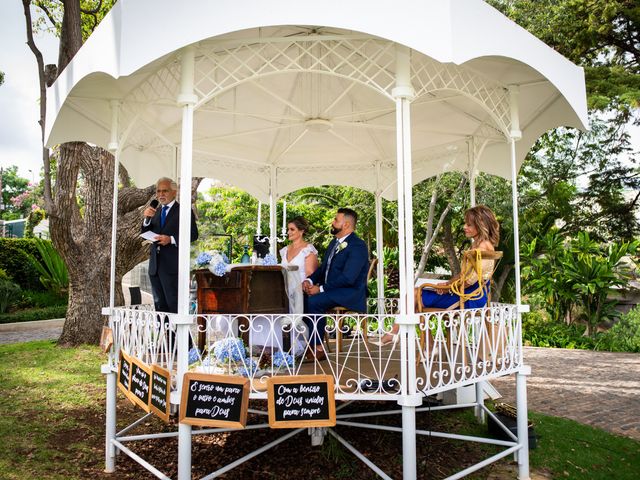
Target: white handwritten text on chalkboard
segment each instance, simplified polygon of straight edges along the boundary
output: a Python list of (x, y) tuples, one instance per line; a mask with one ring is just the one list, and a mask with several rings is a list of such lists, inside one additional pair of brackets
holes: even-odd
[[(201, 402), (207, 405), (195, 408), (195, 416), (199, 417), (220, 418), (226, 419), (230, 417), (231, 407), (237, 404), (235, 403), (241, 400), (241, 394), (243, 389), (239, 386), (222, 385), (210, 383), (203, 383), (196, 381), (190, 385), (191, 397), (192, 401)], [(223, 406), (230, 406), (224, 409)]]
[(166, 409), (166, 403), (167, 383), (166, 378), (154, 372), (153, 375), (152, 389), (151, 398), (153, 403), (158, 406), (159, 409), (162, 410)]
[(314, 418), (322, 413), (326, 400), (326, 394), (323, 394), (320, 384), (283, 384), (277, 386), (277, 398), (275, 401), (276, 405), (286, 408), (281, 410), (282, 419), (293, 418), (298, 419), (309, 419)]
[(234, 376), (192, 373), (187, 373), (184, 378), (180, 409), (180, 422), (193, 425), (216, 426), (239, 428), (244, 428), (246, 424), (249, 395), (249, 382), (247, 378)]

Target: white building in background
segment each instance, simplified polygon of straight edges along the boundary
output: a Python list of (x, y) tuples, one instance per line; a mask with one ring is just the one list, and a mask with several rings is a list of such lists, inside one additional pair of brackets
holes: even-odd
[(34, 232), (34, 236), (38, 238), (48, 239), (50, 238), (49, 231), (49, 219), (45, 218), (35, 226), (33, 232)]

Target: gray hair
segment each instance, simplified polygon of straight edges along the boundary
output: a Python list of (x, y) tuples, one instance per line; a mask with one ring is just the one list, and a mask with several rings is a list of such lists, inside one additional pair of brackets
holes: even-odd
[(170, 178), (166, 177), (162, 177), (156, 181), (156, 189), (160, 183), (168, 182), (169, 183), (172, 190), (172, 191), (176, 191), (178, 190), (178, 186), (176, 182)]

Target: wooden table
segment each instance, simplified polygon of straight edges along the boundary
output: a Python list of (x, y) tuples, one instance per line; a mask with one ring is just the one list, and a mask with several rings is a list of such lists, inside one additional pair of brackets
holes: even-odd
[[(231, 271), (220, 277), (216, 276), (207, 269), (200, 269), (195, 271), (197, 286), (198, 313), (203, 314), (272, 314), (289, 313), (289, 307), (285, 284), (285, 270), (280, 266), (246, 265), (233, 267)], [(247, 318), (239, 317), (239, 323), (245, 326), (243, 337), (244, 341), (248, 344), (248, 322)], [(198, 348), (203, 350), (206, 339), (206, 332), (200, 331), (198, 337)], [(199, 330), (203, 329), (205, 323), (204, 319), (198, 319)]]

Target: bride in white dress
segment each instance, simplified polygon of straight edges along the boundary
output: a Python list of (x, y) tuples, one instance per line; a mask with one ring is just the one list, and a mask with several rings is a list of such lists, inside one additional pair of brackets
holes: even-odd
[(290, 266), (297, 266), (298, 270), (289, 272), (287, 276), (288, 282), (289, 312), (296, 314), (303, 314), (303, 295), (301, 287), (303, 281), (318, 268), (318, 253), (314, 246), (304, 240), (304, 234), (309, 230), (309, 223), (302, 217), (298, 216), (289, 221), (287, 225), (288, 238), (290, 242), (288, 246), (283, 247), (280, 251), (281, 260), (281, 264), (286, 268)]

